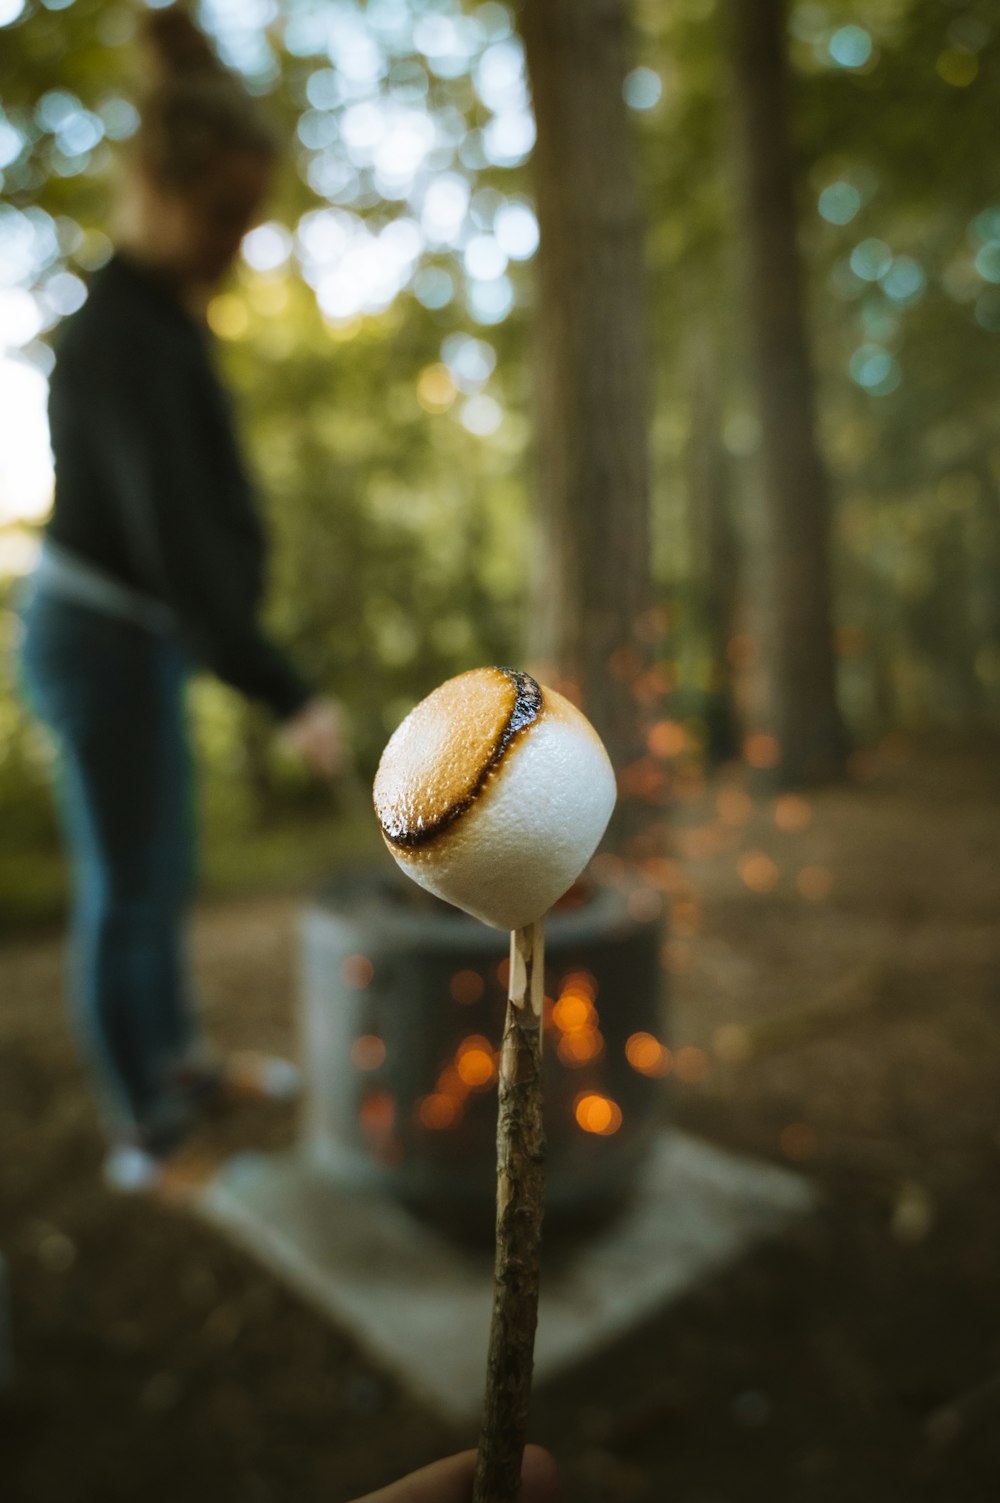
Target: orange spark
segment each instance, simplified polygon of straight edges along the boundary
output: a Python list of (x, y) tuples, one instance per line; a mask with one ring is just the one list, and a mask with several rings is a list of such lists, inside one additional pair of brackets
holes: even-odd
[(374, 967), (369, 957), (359, 952), (345, 957), (341, 965), (341, 975), (346, 985), (354, 989), (363, 989), (370, 984), (374, 976)]
[(806, 828), (811, 823), (812, 813), (810, 805), (804, 798), (796, 794), (785, 794), (776, 801), (774, 809), (774, 823), (781, 829), (787, 832), (797, 832)]
[(743, 747), (744, 758), (750, 766), (759, 769), (766, 769), (776, 766), (780, 758), (780, 744), (775, 736), (765, 733), (753, 733), (745, 739)]
[(599, 1135), (610, 1136), (620, 1128), (622, 1121), (622, 1113), (620, 1107), (612, 1099), (596, 1093), (586, 1093), (578, 1098), (575, 1107), (575, 1115), (577, 1123), (585, 1131)]
[(763, 852), (751, 851), (743, 854), (737, 862), (737, 868), (740, 878), (751, 891), (762, 893), (770, 891), (776, 886), (779, 880), (779, 870), (775, 862)]
[(431, 1130), (442, 1130), (453, 1126), (458, 1119), (462, 1108), (452, 1097), (439, 1093), (434, 1093), (422, 1098), (418, 1104), (417, 1113), (420, 1124)]
[(375, 1035), (363, 1035), (354, 1040), (350, 1053), (350, 1058), (355, 1067), (363, 1071), (372, 1071), (377, 1069), (385, 1062), (386, 1050), (383, 1040)]
[(604, 1051), (604, 1039), (600, 1032), (592, 1027), (566, 1034), (561, 1038), (557, 1046), (557, 1055), (561, 1062), (571, 1067), (578, 1067), (599, 1058)]
[(463, 1040), (456, 1051), (456, 1070), (462, 1082), (469, 1087), (481, 1087), (492, 1081), (495, 1076), (495, 1069), (493, 1053), (490, 1043), (485, 1037), (474, 1035)]
[(684, 1046), (674, 1054), (674, 1071), (678, 1079), (685, 1083), (696, 1083), (704, 1079), (708, 1071), (709, 1063), (705, 1050), (692, 1046)]
[(461, 970), (453, 975), (449, 984), (449, 990), (453, 1000), (460, 1004), (469, 1005), (479, 1000), (483, 994), (485, 984), (482, 976), (474, 970)]
[(683, 727), (676, 722), (664, 719), (654, 724), (647, 734), (647, 747), (653, 756), (661, 758), (670, 758), (680, 755), (685, 749), (688, 743), (688, 736)]
[(670, 1051), (663, 1046), (655, 1037), (648, 1033), (639, 1032), (630, 1036), (626, 1043), (625, 1052), (627, 1061), (637, 1072), (654, 1078), (663, 1076), (669, 1072), (671, 1061)]

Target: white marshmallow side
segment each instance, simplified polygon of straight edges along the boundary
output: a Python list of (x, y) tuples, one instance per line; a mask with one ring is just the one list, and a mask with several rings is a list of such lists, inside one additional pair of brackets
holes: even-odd
[(615, 776), (603, 746), (586, 720), (566, 704), (568, 715), (546, 714), (519, 734), (471, 807), (427, 846), (406, 849), (386, 842), (399, 866), (419, 885), (490, 925), (507, 930), (523, 927), (544, 915), (576, 880), (596, 850), (616, 802)]

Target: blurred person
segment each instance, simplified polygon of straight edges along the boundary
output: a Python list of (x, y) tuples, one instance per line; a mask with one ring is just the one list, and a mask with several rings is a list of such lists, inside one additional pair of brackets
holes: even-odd
[(214, 1059), (200, 1036), (183, 952), (194, 865), (192, 766), (184, 699), (190, 667), (202, 666), (275, 713), (287, 742), (320, 776), (334, 777), (344, 757), (337, 706), (310, 687), (258, 624), (267, 544), (204, 321), (210, 295), (260, 214), (277, 164), (278, 142), (254, 98), (220, 61), (183, 8), (148, 12), (141, 23), (150, 76), (132, 152), (119, 192), (114, 256), (94, 278), (87, 301), (61, 331), (50, 395), (51, 437), (56, 473), (54, 508), (26, 603), (20, 667), (27, 700), (56, 738), (59, 805), (73, 872), (72, 997), (75, 1020), (96, 1081), (110, 1144), (104, 1175), (118, 1189), (145, 1188), (160, 1183), (199, 1110), (240, 1088), (265, 1096), (290, 1089), (295, 1073), (284, 1061)]
[[(357, 1500), (356, 1503), (471, 1503), (473, 1481), (476, 1464), (476, 1451), (468, 1451), (430, 1465), (387, 1487)], [(540, 1447), (529, 1446), (525, 1449), (519, 1503), (554, 1503), (558, 1496), (557, 1474), (552, 1457)]]

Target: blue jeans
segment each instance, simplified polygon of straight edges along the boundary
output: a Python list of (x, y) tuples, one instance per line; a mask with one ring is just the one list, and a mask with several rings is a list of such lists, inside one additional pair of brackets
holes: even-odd
[(36, 587), (25, 606), (20, 668), (28, 703), (56, 738), (59, 809), (72, 863), (73, 895), (71, 998), (80, 1038), (94, 1071), (110, 1132), (154, 1150), (170, 1147), (183, 1131), (182, 1112), (171, 1091), (171, 1074), (192, 1050), (196, 1034), (185, 963), (184, 933), (194, 874), (192, 766), (184, 701), (187, 665), (175, 639)]

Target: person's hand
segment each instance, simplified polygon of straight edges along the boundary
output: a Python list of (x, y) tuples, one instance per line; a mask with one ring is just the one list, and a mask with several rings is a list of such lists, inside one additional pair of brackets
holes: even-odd
[(340, 709), (334, 700), (323, 697), (318, 697), (309, 701), (294, 717), (283, 723), (279, 733), (282, 743), (291, 751), (302, 758), (313, 771), (324, 778), (332, 779), (341, 771), (345, 758), (345, 740)]
[[(469, 1451), (432, 1464), (385, 1488), (359, 1499), (355, 1503), (470, 1503), (476, 1462), (476, 1451)], [(519, 1503), (555, 1503), (558, 1493), (555, 1464), (549, 1453), (536, 1446), (527, 1446), (524, 1455)]]

